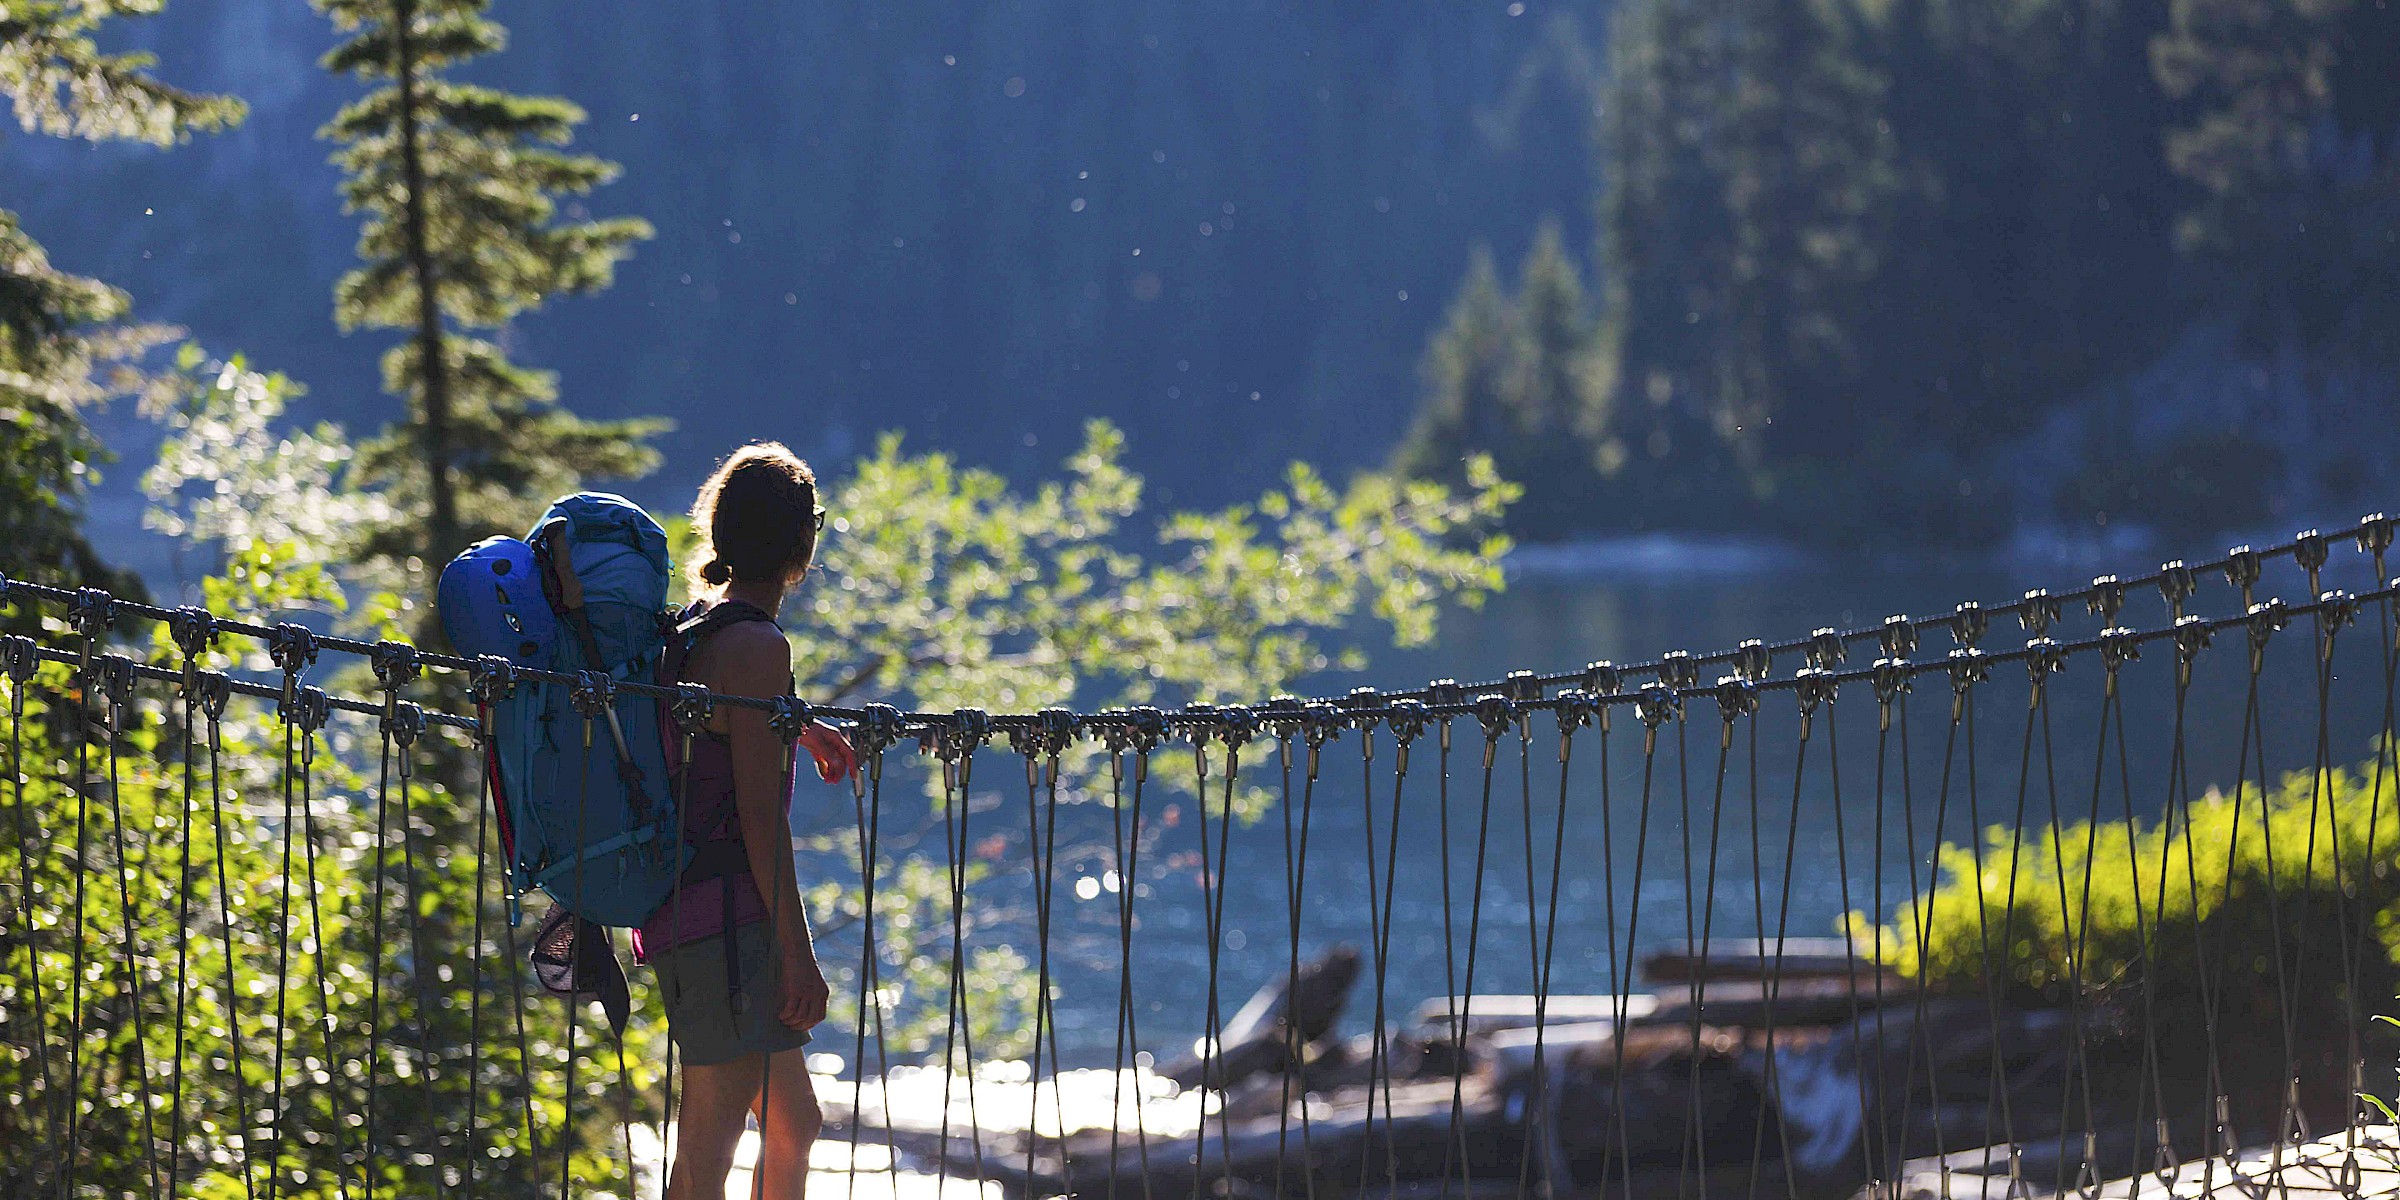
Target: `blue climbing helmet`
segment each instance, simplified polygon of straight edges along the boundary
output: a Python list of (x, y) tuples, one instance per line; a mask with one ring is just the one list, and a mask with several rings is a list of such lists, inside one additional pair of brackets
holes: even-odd
[(606, 926), (637, 927), (667, 899), (691, 852), (675, 835), (680, 826), (657, 699), (617, 691), (621, 684), (655, 682), (667, 629), (671, 567), (664, 531), (642, 508), (617, 495), (585, 492), (553, 502), (524, 539), (495, 537), (468, 548), (444, 568), (437, 589), (437, 610), (455, 650), (470, 657), (497, 656), (513, 665), (606, 682), (604, 688), (522, 678), (508, 695), (490, 700), (490, 731), (485, 767), (509, 865), (511, 899), (538, 888), (581, 918)]

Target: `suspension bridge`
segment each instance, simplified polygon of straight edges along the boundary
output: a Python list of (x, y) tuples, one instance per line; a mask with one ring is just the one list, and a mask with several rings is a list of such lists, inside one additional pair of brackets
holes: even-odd
[(515, 927), (538, 896), (506, 895), (479, 764), (486, 706), (518, 686), (573, 687), (584, 712), (657, 701), (688, 731), (721, 705), (762, 709), (790, 736), (814, 719), (842, 725), (864, 757), (845, 817), (804, 838), (827, 969), (848, 1010), (819, 1030), (817, 1091), (828, 1121), (815, 1184), (877, 1195), (1742, 1197), (2393, 1194), (2400, 1146), (2370, 1096), (2392, 1097), (2400, 889), (2393, 518), (2056, 591), (1647, 661), (1252, 704), (1015, 713), (834, 706), (534, 671), (109, 595), (0, 580), (0, 599), (47, 632), (0, 640), (8, 700), (0, 888), (0, 1193), (10, 1197), (657, 1195), (674, 1096), (645, 975), (625, 1035), (531, 984)]

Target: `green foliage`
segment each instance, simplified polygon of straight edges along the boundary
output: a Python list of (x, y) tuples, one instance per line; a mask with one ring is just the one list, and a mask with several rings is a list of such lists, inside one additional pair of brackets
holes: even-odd
[[(2284, 1014), (2275, 956), (2283, 955), (2285, 972), (2301, 972), (2293, 1021), (2310, 1101), (2322, 1100), (2329, 1084), (2347, 1094), (2350, 1017), (2375, 1011), (2400, 978), (2400, 797), (2388, 755), (2356, 769), (2289, 773), (2269, 791), (2247, 783), (2229, 794), (2213, 790), (2155, 824), (2108, 822), (2057, 829), (1985, 830), (1977, 846), (1944, 845), (1938, 855), (1938, 883), (1879, 932), (1887, 962), (1943, 991), (1978, 995), (1990, 987), (2016, 1003), (2062, 1004), (2078, 976), (2098, 1029), (2140, 1028), (2145, 1004), (2153, 1011), (2168, 1096), (2199, 1107), (2214, 1093), (2204, 1072), (2216, 1053), (2240, 1123), (2253, 1128), (2272, 1119), (2283, 1098)], [(2125, 1089), (2138, 1084), (2139, 1055), (2105, 1054), (2095, 1070)], [(2346, 996), (2341, 965), (2346, 952), (2357, 957), (2360, 993)]]
[[(1225, 511), (1168, 513), (1148, 532), (1140, 526), (1142, 479), (1121, 465), (1122, 435), (1094, 421), (1061, 480), (1019, 493), (994, 471), (960, 466), (947, 454), (907, 455), (894, 435), (826, 491), (829, 523), (822, 567), (798, 596), (806, 616), (790, 624), (800, 695), (816, 703), (856, 702), (871, 697), (918, 709), (1082, 707), (1249, 699), (1287, 690), (1312, 671), (1362, 665), (1365, 651), (1352, 640), (1370, 620), (1404, 646), (1429, 641), (1445, 603), (1475, 604), (1503, 583), (1496, 561), (1507, 542), (1489, 533), (1516, 494), (1480, 455), (1464, 465), (1465, 489), (1368, 475), (1339, 488), (1297, 463), (1281, 488)], [(947, 1016), (948, 876), (919, 856), (943, 817), (937, 780), (929, 780), (927, 807), (911, 804), (897, 785), (883, 788), (885, 862), (877, 902), (887, 1040), (907, 1052), (927, 1047)], [(1009, 821), (971, 857), (966, 911), (977, 979), (977, 1050), (1021, 1044), (1033, 990), (1023, 953), (1008, 947), (1028, 915), (992, 898), (998, 884), (1020, 879), (1023, 848)], [(856, 1020), (855, 942), (864, 894), (855, 882), (819, 884), (810, 910), (846, 952), (828, 955), (838, 1024)], [(1106, 793), (1100, 751), (1084, 741), (1063, 762), (1061, 801), (1074, 804)], [(854, 879), (861, 850), (853, 829), (808, 843), (810, 861)], [(995, 751), (970, 801), (1002, 804), (1015, 772)], [(1266, 810), (1268, 795), (1255, 789), (1236, 795), (1237, 814), (1253, 817)]]
[(10, 100), (21, 127), (29, 132), (91, 141), (132, 140), (167, 146), (195, 131), (214, 132), (240, 122), (246, 109), (237, 98), (186, 91), (161, 82), (148, 73), (156, 58), (143, 52), (103, 53), (93, 37), (109, 18), (153, 14), (163, 7), (163, 0), (21, 0), (0, 11), (0, 93)]
[(1512, 511), (1511, 527), (1531, 537), (1553, 537), (1576, 529), (1587, 496), (1622, 462), (1623, 448), (1612, 441), (1594, 447), (1588, 434), (1605, 426), (1604, 391), (1594, 378), (1593, 328), (1581, 276), (1554, 222), (1543, 225), (1520, 269), (1520, 291), (1513, 298), (1504, 292), (1487, 250), (1478, 246), (1443, 326), (1427, 348), (1422, 368), (1426, 391), (1413, 425), (1393, 455), (1393, 467), (1404, 474), (1454, 483), (1467, 483), (1473, 454), (1487, 455), (1500, 475), (1521, 485), (1526, 499)]
[[(85, 427), (84, 413), (92, 406), (140, 388), (136, 359), (165, 338), (163, 330), (121, 324), (130, 302), (105, 283), (58, 270), (10, 212), (0, 211), (0, 459), (11, 467), (0, 481), (0, 574), (56, 585), (101, 585), (137, 593), (138, 581), (110, 570), (80, 531), (81, 497), (108, 456)], [(109, 17), (157, 11), (157, 0), (34, 0), (0, 8), (0, 91), (27, 132), (89, 140), (137, 140), (165, 146), (196, 130), (217, 130), (239, 121), (244, 109), (236, 99), (181, 91), (150, 76), (147, 54), (102, 54), (92, 38)]]
[(559, 295), (596, 291), (612, 283), (614, 267), (651, 228), (638, 218), (561, 218), (560, 198), (582, 196), (615, 177), (615, 164), (564, 149), (585, 114), (562, 98), (522, 96), (450, 79), (445, 72), (505, 46), (505, 30), (486, 16), (484, 0), (318, 0), (346, 40), (324, 58), (324, 66), (376, 85), (327, 124), (322, 135), (338, 143), (347, 206), (362, 216), (358, 266), (336, 284), (335, 315), (344, 328), (408, 329), (412, 336), (384, 356), (384, 387), (407, 401), (409, 415), (360, 448), (355, 484), (381, 492), (392, 518), (367, 526), (363, 553), (389, 563), (438, 562), (483, 533), (519, 530), (544, 501), (590, 478), (636, 478), (657, 463), (645, 441), (666, 426), (658, 420), (589, 421), (558, 405), (555, 375), (511, 363), (497, 336), (513, 319)]
[(2173, 0), (2170, 23), (2153, 50), (2158, 76), (2184, 107), (2181, 121), (2166, 134), (2167, 158), (2200, 195), (2179, 223), (2184, 239), (2255, 285), (2253, 316), (2279, 333), (2292, 326), (2310, 340), (2338, 331), (2363, 348), (2388, 348), (2381, 334), (2400, 304), (2392, 279), (2400, 267), (2400, 153), (2392, 143), (2400, 94), (2391, 65), (2400, 55), (2400, 15), (2379, 0)]

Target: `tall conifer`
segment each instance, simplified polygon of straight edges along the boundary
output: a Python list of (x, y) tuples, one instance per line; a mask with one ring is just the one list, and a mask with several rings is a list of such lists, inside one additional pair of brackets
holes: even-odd
[[(81, 496), (106, 454), (84, 424), (88, 408), (135, 385), (132, 359), (161, 339), (161, 331), (123, 325), (130, 298), (103, 282), (57, 269), (10, 212), (0, 209), (0, 460), (9, 466), (0, 476), (0, 573), (46, 583), (133, 586), (133, 580), (110, 571), (81, 530)], [(0, 6), (0, 88), (21, 128), (30, 133), (83, 140), (173, 144), (192, 132), (220, 130), (241, 120), (245, 109), (236, 98), (185, 91), (152, 77), (153, 57), (143, 53), (104, 53), (93, 38), (115, 10), (105, 5), (36, 0)]]
[(363, 217), (358, 266), (336, 285), (336, 317), (345, 328), (405, 329), (409, 337), (383, 358), (385, 388), (407, 401), (406, 415), (361, 449), (356, 475), (361, 485), (385, 489), (402, 519), (369, 534), (365, 550), (373, 560), (439, 562), (476, 535), (517, 527), (537, 504), (589, 477), (638, 477), (657, 461), (645, 440), (663, 426), (654, 420), (590, 421), (559, 405), (554, 374), (514, 364), (493, 337), (516, 317), (558, 295), (598, 290), (611, 284), (615, 265), (651, 230), (640, 218), (560, 219), (559, 199), (585, 194), (616, 177), (616, 164), (566, 148), (585, 113), (563, 98), (520, 95), (451, 79), (450, 69), (505, 47), (506, 30), (486, 16), (486, 0), (317, 0), (347, 40), (326, 56), (324, 67), (371, 82), (372, 90), (338, 114), (323, 133), (338, 144), (347, 205)]

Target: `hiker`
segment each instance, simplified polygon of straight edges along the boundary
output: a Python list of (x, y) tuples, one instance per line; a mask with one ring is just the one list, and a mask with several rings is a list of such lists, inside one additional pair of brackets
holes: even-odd
[[(723, 1193), (746, 1116), (756, 1116), (762, 1143), (753, 1195), (772, 1200), (804, 1195), (809, 1153), (822, 1121), (803, 1057), (812, 1027), (825, 1018), (828, 994), (797, 885), (788, 829), (795, 755), (761, 710), (719, 705), (690, 744), (683, 832), (695, 855), (676, 892), (641, 928), (640, 952), (654, 968), (681, 1061), (680, 1104), (667, 1191), (670, 1200), (717, 1200)], [(782, 444), (745, 445), (703, 484), (691, 515), (702, 540), (693, 560), (693, 599), (667, 652), (675, 681), (702, 684), (720, 694), (762, 696), (788, 693), (793, 686), (790, 648), (774, 618), (810, 567), (823, 518), (810, 468)], [(814, 722), (798, 739), (824, 782), (845, 780), (857, 770), (857, 755), (838, 730)]]

